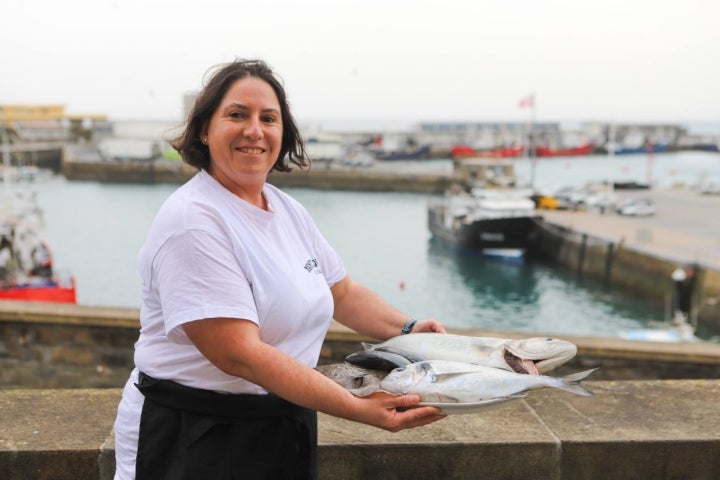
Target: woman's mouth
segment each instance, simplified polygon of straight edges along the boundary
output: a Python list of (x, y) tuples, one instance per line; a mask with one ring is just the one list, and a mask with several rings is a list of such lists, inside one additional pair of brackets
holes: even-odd
[(240, 147), (236, 149), (242, 153), (251, 154), (260, 154), (264, 152), (264, 149), (256, 147)]

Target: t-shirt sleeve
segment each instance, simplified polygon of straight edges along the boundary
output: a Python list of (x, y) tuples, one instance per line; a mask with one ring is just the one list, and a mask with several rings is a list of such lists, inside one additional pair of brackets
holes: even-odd
[(170, 340), (185, 343), (187, 338), (180, 326), (188, 322), (209, 318), (243, 318), (258, 324), (258, 317), (253, 298), (251, 286), (234, 254), (231, 244), (226, 240), (205, 232), (196, 230), (186, 230), (174, 235), (166, 241), (158, 251), (153, 261), (153, 268), (162, 306), (166, 334)]

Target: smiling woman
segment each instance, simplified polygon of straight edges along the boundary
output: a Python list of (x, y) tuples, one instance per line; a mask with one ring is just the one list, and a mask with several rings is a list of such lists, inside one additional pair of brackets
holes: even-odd
[(270, 68), (261, 61), (235, 61), (216, 70), (190, 112), (185, 130), (172, 142), (185, 161), (201, 170), (170, 196), (159, 211), (138, 257), (142, 284), (141, 333), (136, 345), (134, 368), (124, 390), (115, 425), (117, 479), (194, 478), (230, 479), (239, 477), (285, 479), (316, 478), (317, 410), (392, 431), (425, 425), (443, 418), (438, 408), (418, 405), (419, 396), (380, 393), (364, 398), (356, 397), (314, 369), (332, 318), (362, 334), (383, 340), (409, 331), (445, 333), (444, 325), (432, 319), (408, 323), (409, 317), (348, 276), (341, 258), (323, 237), (307, 210), (287, 194), (265, 182), (270, 170), (289, 172), (292, 164), (305, 168), (309, 163), (283, 89)]
[(237, 81), (227, 92), (220, 105), (201, 134), (201, 141), (208, 147), (212, 161), (208, 173), (226, 188), (241, 198), (258, 207), (267, 210), (262, 191), (267, 175), (274, 165), (279, 155), (283, 131), (283, 127), (280, 109), (277, 98), (269, 84), (259, 79), (250, 77)]

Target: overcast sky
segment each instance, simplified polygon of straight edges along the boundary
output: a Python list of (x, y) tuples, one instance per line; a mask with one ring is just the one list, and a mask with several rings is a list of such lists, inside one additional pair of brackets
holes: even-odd
[(237, 57), (265, 59), (283, 77), (297, 119), (498, 120), (524, 120), (530, 113), (517, 105), (525, 95), (536, 94), (537, 120), (657, 121), (661, 122), (720, 121), (720, 0), (240, 0), (25, 0), (3, 2), (0, 30), (1, 46), (0, 103), (61, 103), (69, 113), (102, 113), (113, 119), (181, 119), (183, 94), (200, 89), (207, 68)]

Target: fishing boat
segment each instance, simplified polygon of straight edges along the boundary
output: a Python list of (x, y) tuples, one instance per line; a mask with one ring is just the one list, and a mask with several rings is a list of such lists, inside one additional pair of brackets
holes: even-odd
[(481, 158), (470, 158), (456, 162), (455, 174), (457, 182), (442, 198), (430, 202), (428, 206), (428, 226), (433, 236), (457, 249), (477, 251), (485, 255), (516, 263), (522, 263), (537, 214), (536, 206), (531, 197), (531, 190), (517, 188), (512, 164), (508, 160)]
[(34, 196), (29, 195), (26, 190), (16, 190), (11, 193), (6, 192), (0, 212), (0, 300), (14, 300), (65, 303), (76, 303), (76, 285), (73, 277), (62, 278), (55, 274), (51, 249), (41, 235), (43, 225), (42, 214), (34, 201)]
[(479, 157), (486, 158), (514, 158), (521, 157), (525, 150), (524, 145), (518, 145), (507, 147), (501, 147), (489, 149), (476, 149), (467, 145), (456, 145), (451, 150), (450, 155), (452, 159), (461, 158)]
[(566, 148), (554, 148), (547, 146), (538, 146), (534, 149), (537, 157), (547, 157), (570, 156), (578, 156), (589, 155), (593, 149), (592, 143), (586, 143), (578, 146)]
[(638, 146), (608, 145), (607, 149), (609, 153), (611, 151), (616, 155), (638, 154), (649, 153), (661, 153), (666, 151), (669, 145), (668, 143), (647, 143), (646, 145)]
[(431, 145), (429, 144), (418, 146), (408, 146), (408, 147), (396, 150), (377, 150), (373, 152), (374, 155), (377, 160), (385, 161), (396, 160), (416, 160), (429, 159), (431, 152)]
[[(42, 212), (36, 201), (35, 193), (31, 191), (21, 182), (7, 182), (7, 172), (3, 172), (2, 193), (0, 208), (0, 300), (15, 300), (39, 302), (76, 303), (76, 285), (73, 277), (61, 278), (54, 270), (52, 252), (41, 234), (43, 226)], [(3, 145), (3, 169), (10, 165), (7, 137), (5, 135)]]

